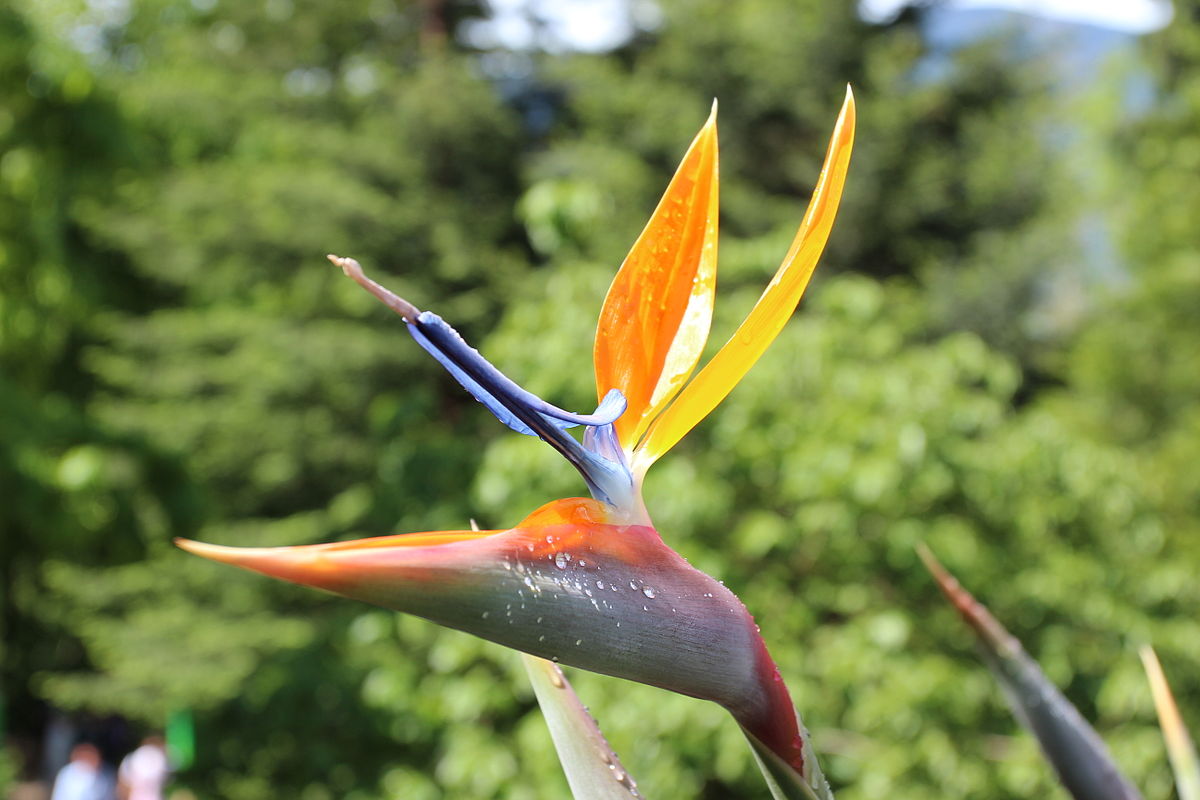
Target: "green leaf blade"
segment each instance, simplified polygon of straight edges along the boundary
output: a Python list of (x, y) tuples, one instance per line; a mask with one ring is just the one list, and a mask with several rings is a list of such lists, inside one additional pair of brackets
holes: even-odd
[(522, 653), (522, 659), (549, 729), (561, 764), (575, 800), (629, 800), (642, 798), (634, 780), (625, 769), (593, 719), (576, 694), (557, 664)]
[(1171, 690), (1153, 647), (1145, 646), (1140, 649), (1140, 655), (1152, 690), (1161, 728), (1176, 781), (1177, 790), (1180, 800), (1200, 800), (1200, 764), (1194, 744), (1185, 726)]
[(1015, 716), (1036, 737), (1047, 760), (1055, 770), (1061, 783), (1076, 800), (1141, 800), (1140, 793), (1119, 770), (1103, 741), (1072, 704), (1045, 675), (1019, 642), (941, 565), (927, 548), (918, 546), (919, 555), (943, 592), (976, 634), (984, 661), (1000, 685)]
[[(822, 774), (817, 770), (807, 780), (770, 749), (751, 734), (743, 729), (764, 779), (771, 793), (773, 800), (833, 800), (833, 796)], [(812, 754), (806, 732), (804, 738), (806, 761), (815, 768), (816, 763), (815, 758), (807, 758)]]

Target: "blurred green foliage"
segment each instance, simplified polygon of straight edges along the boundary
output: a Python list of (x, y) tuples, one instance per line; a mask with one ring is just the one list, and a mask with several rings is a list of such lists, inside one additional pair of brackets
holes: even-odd
[[(1170, 797), (1170, 776), (1133, 647), (1154, 642), (1188, 716), (1200, 694), (1198, 605), (1200, 256), (1194, 233), (1200, 104), (1198, 4), (1178, 1), (1176, 22), (1140, 45), (1153, 98), (1135, 120), (1070, 118), (1048, 85), (1047, 66), (998, 37), (966, 47), (932, 75), (916, 12), (870, 27), (844, 2), (664, 0), (661, 23), (609, 54), (477, 53), (453, 36), (479, 9), (468, 3), (141, 0), (113, 18), (102, 4), (0, 0), (0, 666), (9, 735), (36, 736), (45, 703), (162, 725), (172, 709), (195, 711), (197, 760), (178, 780), (204, 798), (561, 797), (567, 791), (518, 659), (501, 649), (431, 625), (242, 574), (175, 552), (172, 535), (236, 544), (291, 544), (389, 532), (511, 524), (543, 502), (584, 488), (548, 447), (505, 433), (407, 338), (398, 322), (322, 260), (326, 251), (354, 255), (398, 292), (441, 313), (512, 376), (566, 408), (591, 405), (590, 341), (603, 292), (714, 96), (720, 100), (724, 176), (720, 284), (713, 348), (740, 322), (786, 248), (813, 182), (845, 82), (854, 83), (862, 116), (847, 198), (811, 298), (740, 389), (650, 474), (646, 500), (664, 536), (697, 566), (726, 581), (757, 616), (842, 797), (1062, 797), (1030, 738), (1020, 733), (911, 549), (922, 539), (992, 608), (1107, 738), (1119, 761), (1150, 799)], [(648, 797), (762, 797), (761, 781), (737, 729), (716, 706), (576, 672), (571, 676)], [(1079, 199), (1053, 134), (1067, 124), (1104, 130), (1105, 217), (1121, 252), (1121, 280), (1085, 284), (1082, 299), (1046, 288), (1077, 273)]]

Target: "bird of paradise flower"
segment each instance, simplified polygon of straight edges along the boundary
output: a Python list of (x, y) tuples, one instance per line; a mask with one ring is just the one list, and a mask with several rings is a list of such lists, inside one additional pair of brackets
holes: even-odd
[[(354, 259), (330, 256), (331, 261), (401, 316), (414, 339), (447, 369), (462, 386), (514, 431), (546, 440), (580, 472), (592, 497), (559, 499), (542, 506), (510, 530), (443, 531), (387, 536), (340, 543), (274, 548), (230, 548), (179, 539), (180, 547), (198, 555), (428, 619), (536, 656), (718, 702), (736, 717), (765, 770), (803, 787), (805, 795), (829, 793), (788, 692), (749, 612), (730, 589), (694, 568), (661, 540), (641, 499), (645, 472), (727, 396), (781, 330), (797, 305), (829, 236), (846, 178), (855, 128), (855, 105), (848, 88), (809, 207), (779, 269), (744, 322), (712, 359), (692, 378), (708, 334), (715, 291), (718, 226), (718, 173), (716, 108), (693, 141), (652, 216), (615, 277), (602, 308), (594, 346), (594, 366), (599, 405), (593, 415), (572, 414), (543, 401), (500, 373), (436, 314), (420, 309), (368, 278)], [(584, 426), (582, 442), (565, 429)]]

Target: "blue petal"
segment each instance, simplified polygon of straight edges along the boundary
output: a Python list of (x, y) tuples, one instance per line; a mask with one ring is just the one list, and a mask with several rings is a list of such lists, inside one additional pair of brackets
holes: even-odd
[[(533, 436), (540, 435), (514, 413), (514, 403), (539, 415), (549, 424), (561, 430), (578, 425), (597, 426), (612, 424), (624, 411), (627, 404), (619, 390), (610, 391), (592, 415), (577, 414), (560, 409), (525, 390), (494, 367), (475, 349), (469, 346), (456, 331), (436, 314), (426, 311), (419, 314), (415, 322), (408, 324), (409, 331), (420, 346), (428, 352), (474, 397), (483, 404), (503, 423), (518, 433)], [(479, 381), (467, 374), (466, 368), (475, 373)]]
[(459, 334), (439, 317), (431, 312), (421, 312), (408, 326), (411, 336), (428, 352), (470, 393), (506, 425), (517, 432), (542, 438), (574, 465), (584, 478), (595, 498), (614, 505), (629, 506), (634, 493), (632, 477), (622, 457), (611, 459), (566, 434), (562, 429), (584, 424), (591, 430), (609, 432), (603, 440), (613, 439), (611, 424), (626, 410), (626, 400), (618, 390), (610, 390), (593, 415), (573, 414), (543, 401), (505, 376), (465, 342)]
[(513, 430), (524, 435), (537, 436), (535, 432), (516, 417), (497, 399), (458, 367), (444, 354), (427, 339), (415, 325), (408, 324), (409, 332), (419, 345), (431, 355), (477, 400), (485, 406), (504, 424)]

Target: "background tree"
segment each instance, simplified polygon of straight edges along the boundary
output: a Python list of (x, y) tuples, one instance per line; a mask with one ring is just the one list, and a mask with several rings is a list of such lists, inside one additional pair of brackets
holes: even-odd
[[(171, 535), (240, 544), (293, 544), (375, 533), (514, 523), (546, 497), (582, 489), (539, 443), (507, 435), (409, 341), (398, 323), (322, 260), (327, 251), (353, 254), (405, 297), (441, 313), (510, 374), (564, 407), (590, 407), (590, 341), (603, 292), (713, 97), (720, 99), (723, 174), (722, 265), (714, 348), (748, 309), (794, 231), (845, 82), (853, 82), (863, 112), (848, 197), (811, 298), (743, 388), (649, 478), (657, 524), (695, 565), (725, 580), (757, 615), (843, 797), (1056, 796), (1052, 778), (1014, 724), (911, 551), (923, 539), (1008, 623), (1103, 733), (1148, 798), (1168, 797), (1170, 784), (1132, 644), (1153, 639), (1186, 706), (1200, 686), (1177, 666), (1197, 663), (1194, 446), (1194, 259), (1186, 169), (1194, 143), (1194, 8), (1181, 4), (1175, 24), (1146, 44), (1156, 86), (1147, 111), (1104, 156), (1126, 194), (1111, 216), (1130, 280), (1078, 321), (1041, 334), (1030, 321), (1048, 312), (1045, 282), (1078, 266), (1077, 213), (1046, 56), (1007, 33), (951, 52), (929, 45), (922, 10), (871, 26), (838, 1), (661, 2), (659, 21), (609, 53), (480, 50), (464, 32), (481, 10), (471, 3), (141, 1), (114, 16), (87, 5), (6, 1), (0, 16), (0, 231), (0, 528), (4, 690), (11, 733), (36, 737), (44, 707), (116, 713), (155, 727), (180, 708), (195, 712), (198, 760), (177, 779), (202, 797), (562, 797), (564, 786), (522, 671), (512, 654), (454, 632), (224, 570), (175, 552)], [(762, 790), (744, 743), (717, 708), (615, 680), (580, 674), (577, 684), (648, 796), (754, 796)]]

